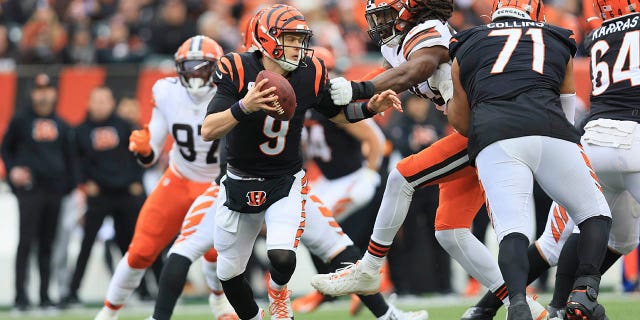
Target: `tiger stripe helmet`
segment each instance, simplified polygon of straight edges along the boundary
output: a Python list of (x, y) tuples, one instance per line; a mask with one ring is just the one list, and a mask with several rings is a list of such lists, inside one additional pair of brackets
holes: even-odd
[(522, 1), (508, 0), (494, 0), (490, 16), (492, 21), (499, 18), (509, 17), (513, 18), (526, 19), (543, 22), (545, 21), (545, 13), (544, 6), (541, 0), (526, 0)]
[(174, 56), (177, 73), (183, 86), (193, 95), (198, 96), (204, 95), (214, 87), (213, 76), (216, 61), (225, 54), (219, 44), (210, 38), (203, 35), (197, 35), (188, 39), (179, 47)]
[(256, 35), (255, 37), (257, 23), (258, 19), (267, 8), (262, 8), (264, 9), (259, 10), (255, 15), (250, 18), (248, 22), (242, 35), (243, 37), (243, 44), (244, 50), (249, 52), (254, 51), (259, 49), (257, 45)]
[(640, 8), (640, 0), (594, 0), (594, 6), (597, 12), (599, 12), (602, 19), (605, 20), (611, 19), (623, 16), (628, 14), (635, 13), (639, 12)]
[[(275, 4), (261, 11), (255, 21), (254, 38), (254, 45), (264, 54), (279, 64), (285, 71), (293, 71), (299, 66), (302, 58), (306, 56), (309, 51), (309, 43), (312, 33), (302, 13), (297, 9), (289, 5)], [(298, 56), (297, 60), (288, 59), (285, 55), (285, 46), (283, 42), (283, 38), (284, 34), (300, 34), (304, 36), (301, 46), (296, 46), (302, 51)]]

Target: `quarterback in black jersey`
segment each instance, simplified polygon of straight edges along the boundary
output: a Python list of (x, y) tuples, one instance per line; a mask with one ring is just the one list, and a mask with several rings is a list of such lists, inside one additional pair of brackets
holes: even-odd
[(579, 264), (572, 292), (567, 304), (567, 317), (574, 319), (604, 319), (604, 308), (596, 301), (600, 278), (600, 267), (605, 255), (607, 238), (611, 224), (611, 214), (598, 181), (578, 141), (580, 136), (563, 113), (563, 109), (573, 110), (575, 95), (572, 71), (573, 57), (576, 47), (570, 31), (548, 25), (544, 22), (544, 7), (538, 0), (516, 2), (497, 0), (494, 4), (491, 23), (467, 30), (454, 36), (450, 45), (454, 91), (453, 97), (447, 104), (449, 121), (460, 133), (469, 136), (469, 154), (478, 169), (478, 175), (484, 188), (494, 227), (500, 244), (499, 265), (508, 289), (510, 302), (508, 319), (532, 319), (525, 298), (525, 290), (529, 265), (527, 251), (533, 200), (533, 178), (537, 181), (552, 199), (564, 207), (581, 230), (578, 249)]
[[(312, 107), (338, 123), (356, 122), (370, 117), (391, 107), (400, 110), (400, 101), (394, 92), (389, 90), (374, 96), (366, 103), (338, 106), (334, 104), (328, 91), (328, 81), (325, 68), (320, 60), (313, 58), (308, 46), (311, 34), (303, 15), (295, 8), (285, 5), (271, 5), (256, 19), (254, 41), (258, 51), (239, 54), (233, 53), (224, 56), (217, 64), (214, 75), (218, 90), (211, 102), (202, 129), (203, 140), (214, 140), (226, 135), (228, 162), (227, 173), (221, 182), (216, 219), (215, 243), (218, 250), (218, 275), (229, 300), (241, 319), (260, 319), (262, 312), (253, 299), (250, 286), (246, 282), (243, 274), (255, 241), (264, 220), (267, 226), (267, 254), (271, 263), (269, 287), (270, 312), (272, 319), (291, 319), (293, 315), (290, 302), (290, 292), (286, 286), (296, 266), (295, 252), (305, 225), (305, 204), (308, 187), (302, 164), (300, 143), (305, 111)], [(262, 110), (275, 110), (266, 104), (278, 98), (272, 95), (275, 88), (262, 89), (267, 80), (254, 83), (257, 74), (264, 69), (282, 74), (289, 80), (296, 94), (297, 108), (291, 121), (280, 121), (266, 115)]]

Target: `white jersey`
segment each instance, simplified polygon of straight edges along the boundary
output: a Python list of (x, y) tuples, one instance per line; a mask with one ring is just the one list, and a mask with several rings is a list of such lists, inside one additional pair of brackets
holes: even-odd
[[(448, 25), (439, 20), (428, 20), (412, 28), (404, 38), (402, 43), (398, 46), (388, 47), (390, 46), (382, 46), (381, 51), (382, 55), (391, 66), (395, 68), (407, 61), (411, 54), (423, 48), (438, 46), (442, 46), (448, 49), (450, 40), (452, 36)], [(437, 96), (430, 88), (427, 80), (409, 89), (409, 91), (423, 98), (431, 99)]]
[(158, 80), (154, 85), (152, 91), (155, 105), (153, 109), (149, 127), (151, 138), (150, 143), (154, 153), (154, 163), (158, 159), (168, 135), (171, 134), (174, 140), (170, 153), (170, 167), (179, 174), (190, 180), (198, 182), (212, 182), (219, 174), (219, 141), (207, 142), (203, 141), (200, 133), (203, 121), (206, 115), (208, 103), (215, 93), (215, 89), (198, 102), (193, 99), (182, 85), (177, 77), (169, 77)]

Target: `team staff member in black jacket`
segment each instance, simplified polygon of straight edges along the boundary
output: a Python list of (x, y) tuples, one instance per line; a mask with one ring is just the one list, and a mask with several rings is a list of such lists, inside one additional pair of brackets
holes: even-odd
[(144, 194), (141, 181), (143, 172), (143, 168), (138, 165), (132, 153), (128, 151), (129, 137), (133, 129), (132, 124), (125, 120), (120, 118), (114, 113), (115, 101), (111, 90), (106, 87), (98, 87), (92, 91), (89, 100), (88, 116), (85, 121), (75, 129), (75, 136), (80, 167), (80, 179), (87, 196), (87, 210), (84, 220), (84, 236), (69, 290), (69, 295), (64, 301), (72, 301), (77, 300), (77, 292), (80, 286), (84, 273), (97, 233), (101, 226), (106, 215), (112, 215), (114, 221), (116, 241), (122, 253), (126, 252), (132, 237), (138, 213), (144, 200)]
[(50, 263), (53, 240), (55, 236), (62, 197), (74, 187), (72, 168), (72, 153), (70, 127), (54, 113), (57, 92), (47, 74), (38, 74), (35, 79), (35, 86), (31, 93), (31, 105), (13, 118), (3, 139), (1, 153), (7, 169), (10, 185), (17, 198), (20, 212), (19, 241), (16, 257), (15, 300), (15, 309), (22, 311), (29, 309), (30, 303), (25, 287), (26, 275), (31, 248), (34, 241), (38, 250), (38, 258), (40, 281), (40, 304), (43, 308), (52, 306), (48, 292), (50, 277)]

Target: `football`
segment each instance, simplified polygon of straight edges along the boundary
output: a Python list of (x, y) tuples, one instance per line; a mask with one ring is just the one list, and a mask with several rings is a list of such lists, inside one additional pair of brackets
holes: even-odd
[(276, 91), (274, 93), (278, 96), (278, 100), (268, 104), (278, 110), (274, 112), (265, 112), (270, 116), (278, 120), (287, 121), (293, 117), (297, 105), (295, 92), (288, 80), (278, 73), (266, 70), (261, 70), (256, 77), (255, 84), (266, 78), (268, 82), (262, 86), (263, 91), (271, 87), (276, 87)]

